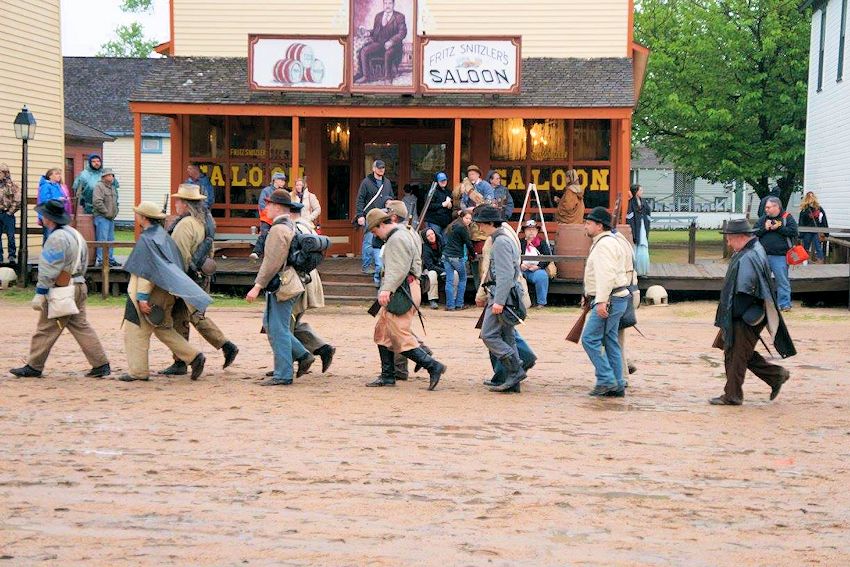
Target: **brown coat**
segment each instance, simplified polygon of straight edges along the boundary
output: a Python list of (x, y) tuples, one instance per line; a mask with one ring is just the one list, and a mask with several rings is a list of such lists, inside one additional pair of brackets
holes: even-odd
[[(283, 271), (288, 256), (291, 243), (294, 237), (294, 233), (292, 228), (286, 224), (273, 224), (267, 235), (266, 244), (262, 263), (255, 279), (255, 284), (265, 289), (275, 275)], [(273, 220), (275, 221), (284, 217), (288, 219), (288, 215), (282, 215)]]
[(556, 213), (556, 219), (558, 223), (569, 224), (582, 224), (584, 221), (584, 214), (583, 189), (578, 185), (570, 185), (564, 192), (559, 201)]
[[(293, 315), (297, 315), (309, 309), (320, 308), (325, 306), (323, 287), (320, 275), (316, 269), (310, 272), (311, 281), (305, 285), (305, 292), (296, 303), (293, 309)], [(311, 223), (304, 219), (298, 219), (295, 223), (297, 230), (303, 234), (317, 234)]]

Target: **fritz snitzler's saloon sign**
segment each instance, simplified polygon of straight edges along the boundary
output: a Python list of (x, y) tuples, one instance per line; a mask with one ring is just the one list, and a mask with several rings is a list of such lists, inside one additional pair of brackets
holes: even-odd
[(518, 93), (520, 86), (520, 37), (426, 37), (421, 39), (421, 52), (422, 70), (421, 87), (424, 92), (475, 92)]

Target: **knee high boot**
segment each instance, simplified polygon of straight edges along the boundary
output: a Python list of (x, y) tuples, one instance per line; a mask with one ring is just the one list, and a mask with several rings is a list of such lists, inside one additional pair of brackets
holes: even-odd
[(394, 353), (388, 348), (382, 345), (378, 345), (381, 367), (381, 373), (379, 377), (372, 382), (366, 384), (367, 387), (372, 387), (395, 386), (395, 374)]
[(428, 390), (434, 390), (438, 383), (442, 375), (446, 370), (446, 366), (436, 360), (431, 356), (421, 347), (401, 353), (406, 357), (414, 362), (414, 363), (428, 371), (429, 375), (429, 385)]
[(505, 381), (490, 388), (491, 391), (505, 392), (511, 390), (526, 378), (526, 373), (518, 356), (514, 352), (510, 355), (500, 358), (500, 362), (504, 367), (506, 372)]

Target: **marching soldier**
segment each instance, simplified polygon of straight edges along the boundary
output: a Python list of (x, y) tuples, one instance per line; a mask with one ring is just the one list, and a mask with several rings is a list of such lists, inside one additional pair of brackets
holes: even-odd
[[(111, 371), (109, 362), (97, 335), (87, 320), (85, 306), (87, 295), (85, 275), (88, 258), (84, 239), (77, 231), (69, 226), (70, 218), (60, 200), (50, 200), (35, 208), (42, 218), (43, 225), (50, 231), (39, 260), (36, 294), (32, 301), (33, 308), (39, 312), (39, 323), (31, 341), (28, 363), (20, 368), (11, 369), (12, 374), (19, 377), (40, 377), (52, 347), (66, 326), (76, 340), (92, 367), (86, 376), (98, 378), (108, 376)], [(50, 319), (46, 298), (51, 288), (69, 286), (74, 287), (74, 301), (79, 313)]]
[(420, 345), (411, 328), (414, 317), (417, 313), (421, 298), (420, 279), (421, 273), (421, 242), (409, 231), (394, 221), (386, 211), (374, 208), (366, 215), (366, 231), (385, 242), (383, 249), (383, 277), (378, 296), (379, 309), (373, 338), (378, 346), (381, 363), (381, 375), (367, 387), (395, 386), (395, 374), (394, 353), (400, 353), (429, 372), (429, 390), (433, 390), (446, 370), (445, 366), (430, 356)]
[(171, 315), (175, 300), (181, 299), (194, 309), (203, 313), (212, 300), (184, 271), (182, 258), (178, 247), (165, 230), (162, 224), (166, 216), (153, 202), (142, 202), (134, 208), (137, 223), (143, 228), (140, 236), (124, 267), (130, 275), (128, 286), (128, 298), (125, 310), (125, 331), (124, 338), (125, 350), (128, 360), (129, 372), (118, 378), (122, 381), (149, 381), (148, 355), (151, 334), (155, 335), (178, 358), (191, 367), (191, 379), (195, 380), (202, 374), (206, 357), (174, 329)]
[[(173, 197), (178, 218), (169, 231), (180, 252), (184, 269), (191, 278), (197, 266), (193, 269), (192, 260), (208, 235), (212, 238), (207, 227), (215, 228), (209, 210), (205, 207), (206, 197), (202, 194), (199, 185), (181, 184)], [(217, 350), (221, 350), (224, 356), (223, 369), (231, 365), (239, 351), (238, 347), (226, 337), (216, 324), (202, 313), (178, 299), (175, 303), (172, 314), (174, 327), (185, 339), (189, 340), (190, 322), (206, 341)], [(185, 362), (175, 357), (174, 363), (166, 369), (159, 372), (163, 375), (187, 375), (187, 367)]]

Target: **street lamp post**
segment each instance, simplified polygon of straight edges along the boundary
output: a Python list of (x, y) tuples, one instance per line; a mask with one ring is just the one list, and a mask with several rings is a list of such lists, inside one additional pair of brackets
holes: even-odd
[(28, 142), (35, 138), (36, 120), (25, 104), (22, 109), (17, 115), (13, 123), (16, 138), (22, 141), (22, 180), (20, 238), (19, 261), (19, 285), (26, 288), (28, 281), (28, 265), (27, 228), (28, 214), (27, 200), (28, 192)]

